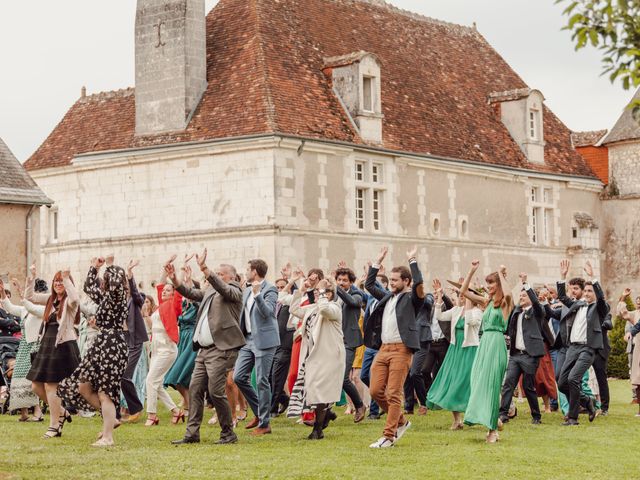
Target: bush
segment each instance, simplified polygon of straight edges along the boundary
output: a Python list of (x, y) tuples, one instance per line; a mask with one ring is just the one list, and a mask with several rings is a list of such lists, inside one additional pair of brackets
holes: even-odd
[(608, 364), (608, 376), (621, 379), (628, 379), (629, 377), (628, 355), (626, 351), (627, 343), (624, 339), (626, 322), (621, 316), (616, 316), (614, 319), (614, 325), (609, 335), (609, 339), (611, 347)]

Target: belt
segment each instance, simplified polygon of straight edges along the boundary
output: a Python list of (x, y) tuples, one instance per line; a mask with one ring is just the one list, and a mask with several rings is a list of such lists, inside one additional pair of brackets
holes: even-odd
[(528, 355), (528, 353), (524, 350), (515, 349), (515, 352), (513, 353), (517, 353), (523, 355)]
[(432, 343), (433, 344), (445, 342), (448, 340), (444, 337), (441, 338), (437, 340), (433, 340)]
[(587, 345), (587, 342), (571, 342), (570, 345), (572, 346), (574, 345), (579, 346), (583, 346)]

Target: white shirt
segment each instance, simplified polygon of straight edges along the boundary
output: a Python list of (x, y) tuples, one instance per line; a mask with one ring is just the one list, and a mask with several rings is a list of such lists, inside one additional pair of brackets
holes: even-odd
[(526, 351), (523, 335), (523, 331), (522, 324), (524, 317), (526, 311), (532, 307), (528, 307), (522, 311), (518, 317), (517, 323), (517, 327), (515, 344), (515, 348), (518, 350)]
[[(432, 314), (431, 323), (432, 340), (435, 341), (439, 340), (445, 337), (441, 329), (438, 321), (435, 314)], [(452, 324), (457, 323), (457, 318), (456, 320), (452, 320)]]
[[(250, 314), (255, 301), (256, 294), (253, 293), (253, 288), (251, 285), (250, 289), (250, 293), (247, 299), (247, 302), (245, 306), (245, 328), (248, 334), (251, 334), (251, 324), (250, 320), (251, 318)], [(262, 287), (264, 280), (260, 282), (260, 286)]]
[(383, 344), (397, 343), (401, 343), (402, 341), (398, 327), (396, 313), (396, 307), (399, 295), (395, 294), (387, 302), (384, 308), (382, 319), (381, 338)]
[(207, 303), (203, 306), (202, 311), (195, 329), (195, 333), (193, 339), (193, 341), (198, 343), (201, 347), (208, 347), (214, 344), (212, 333), (209, 325), (208, 318), (208, 311), (213, 298), (217, 294), (215, 294), (207, 300)]
[(571, 331), (570, 340), (571, 343), (587, 343), (587, 316), (588, 306), (585, 305), (578, 310), (575, 317)]

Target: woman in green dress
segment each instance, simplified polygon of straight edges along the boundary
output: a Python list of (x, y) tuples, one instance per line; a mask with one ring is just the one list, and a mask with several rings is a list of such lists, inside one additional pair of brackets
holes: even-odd
[(506, 322), (513, 307), (513, 302), (511, 291), (506, 282), (506, 267), (501, 266), (500, 271), (489, 274), (485, 279), (489, 299), (475, 294), (468, 290), (470, 282), (478, 268), (479, 260), (473, 260), (471, 269), (466, 278), (461, 290), (466, 297), (475, 302), (482, 302), (486, 305), (482, 320), (482, 338), (471, 371), (470, 396), (465, 415), (464, 423), (468, 425), (483, 425), (490, 429), (485, 440), (489, 443), (495, 443), (498, 439), (498, 424), (500, 397), (501, 388), (507, 364), (507, 352), (504, 334), (506, 327)]
[[(432, 409), (443, 409), (451, 411), (453, 415), (453, 423), (450, 430), (459, 430), (463, 429), (462, 414), (466, 409), (470, 393), (470, 384), (471, 372), (479, 342), (478, 334), (482, 315), (482, 311), (475, 307), (471, 301), (459, 295), (456, 306), (444, 312), (442, 310), (442, 286), (439, 280), (435, 279), (433, 283), (435, 295), (435, 317), (440, 324), (442, 330), (448, 329), (451, 333), (449, 337), (451, 345), (448, 349), (442, 365), (429, 391), (427, 398), (427, 408)], [(466, 306), (462, 306), (466, 300)]]
[[(182, 309), (182, 313), (178, 318), (179, 333), (178, 352), (176, 359), (170, 369), (165, 376), (164, 383), (165, 388), (170, 386), (177, 390), (182, 397), (182, 408), (186, 416), (188, 416), (189, 402), (189, 385), (194, 368), (197, 352), (193, 350), (192, 341), (195, 328), (198, 319), (197, 315), (200, 304), (183, 298)], [(191, 287), (200, 288), (200, 283), (191, 280), (191, 268), (185, 265), (183, 268), (183, 283)]]

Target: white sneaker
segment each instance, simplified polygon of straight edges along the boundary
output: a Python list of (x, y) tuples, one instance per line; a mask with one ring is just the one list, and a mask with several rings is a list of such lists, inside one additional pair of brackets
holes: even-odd
[(411, 422), (407, 420), (406, 420), (405, 424), (401, 426), (398, 427), (395, 436), (395, 441), (399, 440), (404, 434), (411, 426)]
[(386, 448), (393, 447), (394, 445), (394, 441), (390, 440), (383, 436), (375, 442), (370, 445), (370, 448)]

